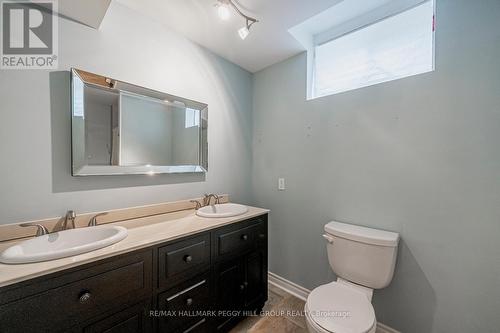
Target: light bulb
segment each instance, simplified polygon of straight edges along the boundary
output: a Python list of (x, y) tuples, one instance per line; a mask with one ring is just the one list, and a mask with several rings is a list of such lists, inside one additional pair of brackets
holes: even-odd
[(221, 20), (228, 20), (230, 16), (230, 11), (227, 4), (223, 3), (220, 3), (217, 9), (218, 15)]
[(248, 36), (249, 32), (248, 26), (247, 28), (246, 26), (241, 28), (238, 31), (238, 33), (241, 39), (243, 40)]

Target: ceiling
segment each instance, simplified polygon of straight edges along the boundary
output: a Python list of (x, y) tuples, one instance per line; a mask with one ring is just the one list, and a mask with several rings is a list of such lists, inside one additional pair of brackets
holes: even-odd
[[(111, 0), (65, 0), (57, 2), (57, 12), (61, 15), (94, 28), (98, 28), (100, 25), (105, 15), (110, 4)], [(31, 0), (32, 2), (36, 2), (39, 6), (47, 7), (46, 4)]]
[(218, 17), (214, 5), (217, 0), (114, 0), (158, 21), (204, 47), (251, 72), (255, 72), (304, 51), (304, 47), (288, 32), (290, 28), (342, 1), (343, 0), (239, 0), (235, 1), (246, 15), (255, 17), (260, 21), (252, 26), (250, 34), (244, 41), (238, 37), (237, 30), (244, 25), (244, 19), (240, 17), (233, 11), (229, 21), (221, 21)]

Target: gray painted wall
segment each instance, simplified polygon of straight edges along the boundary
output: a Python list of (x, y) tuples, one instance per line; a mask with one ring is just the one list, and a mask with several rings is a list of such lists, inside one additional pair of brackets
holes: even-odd
[(173, 128), (172, 160), (172, 165), (195, 165), (200, 163), (199, 151), (200, 147), (200, 127), (198, 126), (186, 127), (186, 117), (187, 109), (183, 108), (179, 108), (171, 108), (173, 123), (172, 130)]
[[(270, 270), (307, 288), (312, 288), (335, 279), (326, 257), (325, 245), (321, 236), (325, 222), (336, 220), (400, 232), (402, 237), (396, 273), (391, 287), (375, 292), (374, 301), (378, 320), (406, 333), (449, 332), (499, 332), (500, 321), (500, 112), (500, 0), (437, 0), (436, 71), (431, 73), (305, 102), (306, 84), (306, 57), (300, 55), (257, 73), (254, 78), (253, 171), (254, 204), (270, 208)], [(287, 191), (277, 192), (277, 178), (281, 176), (286, 178)]]
[(147, 100), (133, 96), (122, 95), (121, 100), (120, 156), (120, 164), (127, 165), (149, 164), (154, 165), (173, 165), (172, 150), (174, 134), (173, 133), (173, 124), (174, 118), (170, 108), (162, 103)]
[[(64, 215), (68, 208), (80, 213), (162, 202), (195, 197), (207, 192), (229, 193), (235, 201), (248, 202), (250, 197), (251, 147), (252, 75), (238, 67), (198, 46), (175, 33), (113, 1), (99, 31), (64, 19), (59, 19), (59, 70), (51, 72), (44, 70), (0, 70), (0, 175), (0, 224)], [(108, 176), (75, 178), (70, 176), (70, 142), (69, 67), (78, 68), (209, 104), (209, 173), (205, 175)]]

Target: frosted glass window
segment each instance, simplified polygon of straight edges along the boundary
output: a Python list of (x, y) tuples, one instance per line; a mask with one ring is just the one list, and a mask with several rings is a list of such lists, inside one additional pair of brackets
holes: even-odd
[(199, 112), (201, 111), (194, 109), (186, 108), (185, 119), (185, 128), (195, 127), (193, 126), (199, 127), (199, 120), (200, 116)]
[(413, 8), (320, 45), (315, 47), (314, 79), (313, 96), (319, 97), (355, 89), (406, 77), (431, 71), (434, 69), (434, 8), (433, 1), (429, 1)]

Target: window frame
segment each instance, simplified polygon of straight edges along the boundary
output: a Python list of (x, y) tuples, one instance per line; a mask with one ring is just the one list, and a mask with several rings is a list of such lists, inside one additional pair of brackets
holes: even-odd
[[(386, 83), (435, 71), (436, 38), (436, 4), (437, 0), (424, 0), (409, 6), (396, 10), (386, 15), (381, 16), (357, 27), (340, 33), (329, 35), (329, 31), (322, 32), (314, 36), (312, 46), (308, 51), (308, 70), (307, 99), (309, 100), (331, 96), (380, 84)], [(411, 10), (428, 2), (432, 2), (432, 9), (433, 13), (432, 20), (432, 60), (431, 70), (424, 72), (410, 75), (359, 87), (322, 95), (316, 95), (316, 59), (316, 53), (317, 47), (341, 38), (348, 35), (367, 28), (381, 22)]]

